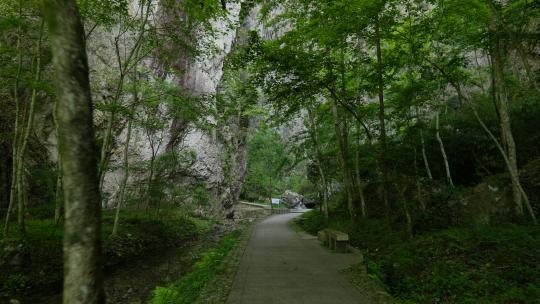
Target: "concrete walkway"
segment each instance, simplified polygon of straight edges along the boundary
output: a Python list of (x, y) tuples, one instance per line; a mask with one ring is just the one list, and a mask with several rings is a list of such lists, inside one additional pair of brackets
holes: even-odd
[(338, 271), (359, 261), (358, 257), (352, 254), (343, 254), (333, 253), (319, 245), (318, 241), (312, 237), (298, 233), (291, 228), (288, 222), (301, 214), (284, 214), (270, 217), (256, 226), (243, 256), (227, 302), (229, 304), (276, 304), (280, 303), (293, 304), (299, 303), (314, 304), (363, 304), (367, 302), (359, 291), (348, 282)]

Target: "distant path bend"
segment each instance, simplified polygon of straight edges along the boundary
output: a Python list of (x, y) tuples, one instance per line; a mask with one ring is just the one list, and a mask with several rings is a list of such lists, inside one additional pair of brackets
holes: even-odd
[(292, 229), (288, 223), (301, 214), (283, 214), (273, 216), (258, 224), (254, 229), (239, 267), (227, 304), (294, 304), (298, 303), (315, 304), (364, 304), (368, 303), (359, 291), (346, 280), (338, 271), (359, 261), (358, 257), (352, 254), (343, 254), (333, 253), (319, 245), (313, 237), (304, 237)]

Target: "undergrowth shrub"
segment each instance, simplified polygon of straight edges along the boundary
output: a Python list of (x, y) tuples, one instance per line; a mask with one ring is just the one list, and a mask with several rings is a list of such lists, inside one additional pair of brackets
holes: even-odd
[(322, 213), (315, 211), (304, 214), (298, 225), (313, 235), (318, 231), (327, 227), (340, 230), (349, 234), (351, 244), (360, 248), (364, 254), (364, 263), (370, 276), (385, 286), (392, 295), (404, 303), (443, 303), (447, 304), (506, 303), (535, 304), (540, 303), (540, 227), (511, 224), (490, 227), (471, 228), (467, 227), (442, 228), (419, 234), (411, 239), (402, 231), (389, 228), (385, 220), (379, 219), (364, 220), (353, 226), (346, 216), (331, 217), (326, 226)]
[(193, 267), (192, 271), (177, 281), (166, 287), (158, 287), (154, 290), (151, 304), (188, 304), (197, 303), (198, 298), (202, 290), (215, 276), (223, 271), (223, 261), (228, 254), (233, 248), (240, 237), (241, 232), (237, 230), (224, 237), (220, 244), (215, 248), (203, 254), (201, 258)]

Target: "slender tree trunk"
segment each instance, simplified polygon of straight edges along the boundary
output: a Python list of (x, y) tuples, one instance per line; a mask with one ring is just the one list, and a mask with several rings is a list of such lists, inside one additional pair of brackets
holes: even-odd
[(352, 222), (356, 222), (356, 214), (354, 206), (354, 186), (352, 181), (352, 177), (349, 166), (348, 162), (347, 149), (344, 143), (344, 136), (340, 127), (341, 123), (340, 115), (339, 115), (337, 107), (337, 102), (335, 101), (333, 102), (332, 111), (334, 116), (335, 122), (335, 128), (336, 138), (340, 151), (339, 155), (339, 159), (341, 164), (343, 173), (344, 185), (346, 190), (347, 198), (347, 205), (349, 213), (350, 218)]
[[(515, 208), (518, 215), (524, 215), (522, 197), (520, 188), (516, 146), (511, 128), (511, 121), (508, 106), (508, 99), (505, 89), (502, 58), (500, 40), (495, 36), (492, 48), (492, 59), (493, 79), (495, 98), (500, 120), (499, 124), (501, 131), (502, 144), (506, 151), (511, 171), (511, 179)], [(496, 26), (493, 22), (491, 30), (496, 31)]]
[(406, 188), (404, 185), (399, 191), (399, 197), (402, 203), (402, 205), (406, 219), (406, 224), (407, 224), (406, 228), (408, 236), (411, 238), (413, 237), (413, 229), (412, 218), (410, 213), (409, 208), (405, 195)]
[[(23, 129), (23, 136), (21, 140), (19, 150), (17, 154), (18, 159), (17, 162), (17, 172), (16, 177), (18, 209), (18, 225), (23, 236), (26, 232), (25, 225), (25, 211), (24, 196), (26, 193), (23, 180), (25, 176), (24, 171), (24, 165), (25, 157), (30, 135), (33, 125), (35, 114), (35, 109), (37, 97), (37, 90), (35, 87), (32, 92), (28, 117), (26, 125)], [(42, 41), (44, 26), (44, 21), (41, 22), (40, 31), (36, 53), (36, 66), (34, 82), (38, 83), (41, 79), (41, 55)]]
[(98, 152), (94, 141), (93, 118), (93, 110), (90, 89), (86, 51), (83, 27), (75, 0), (44, 0), (44, 11), (50, 34), (50, 39), (56, 76), (57, 100), (58, 141), (63, 179), (65, 201), (64, 256), (64, 276), (63, 303), (96, 304), (105, 303), (101, 269), (101, 218), (99, 184), (96, 156)]
[(152, 151), (152, 155), (150, 160), (149, 169), (149, 175), (147, 184), (146, 199), (145, 208), (147, 212), (150, 206), (151, 193), (152, 183), (153, 183), (154, 171), (155, 153), (156, 152)]
[[(519, 175), (517, 170), (512, 169), (512, 165), (506, 152), (504, 148), (499, 141), (484, 122), (480, 116), (474, 104), (467, 96), (463, 94), (460, 84), (458, 82), (454, 82), (451, 77), (448, 76), (445, 71), (436, 64), (428, 60), (429, 63), (441, 72), (442, 75), (447, 78), (449, 82), (455, 89), (458, 94), (458, 97), (468, 102), (471, 106), (474, 115), (477, 120), (481, 126), (488, 135), (495, 145), (499, 151), (504, 160), (507, 170), (511, 178), (512, 183), (517, 185), (518, 190), (521, 194), (522, 198), (529, 213), (534, 223), (537, 224), (537, 221), (535, 213), (531, 205), (527, 195), (522, 186), (520, 182)], [(516, 204), (516, 210), (518, 207)]]
[(425, 142), (422, 129), (420, 129), (420, 133), (422, 153), (423, 160), (427, 175), (430, 180), (433, 180), (432, 172), (431, 171), (427, 156), (425, 146)]
[(58, 165), (57, 180), (56, 184), (55, 201), (55, 205), (54, 220), (56, 224), (59, 224), (61, 218), (63, 202), (62, 179), (62, 174), (60, 165), (62, 160), (58, 159)]
[[(116, 91), (113, 101), (114, 104), (118, 103), (121, 99), (124, 88), (124, 84), (127, 73), (133, 66), (140, 62), (142, 58), (139, 57), (139, 53), (146, 30), (146, 26), (150, 17), (152, 1), (143, 0), (139, 2), (142, 21), (138, 30), (138, 33), (132, 48), (123, 62), (119, 45), (120, 40), (120, 36), (115, 37), (116, 55), (117, 62), (120, 74)], [(111, 144), (114, 140), (113, 135), (114, 124), (116, 119), (116, 114), (115, 110), (111, 110), (107, 123), (107, 127), (101, 149), (98, 174), (100, 183), (100, 191), (102, 191), (106, 172), (110, 158), (108, 154), (111, 148)]]
[(272, 181), (273, 183), (272, 178), (270, 174), (269, 185), (269, 190), (268, 188), (269, 193), (270, 207), (273, 213), (274, 206), (273, 208), (272, 199), (272, 190), (273, 188)]
[(425, 202), (422, 195), (421, 185), (420, 180), (417, 162), (417, 150), (415, 146), (414, 151), (414, 162), (415, 176), (415, 180), (417, 188), (417, 192), (418, 200), (419, 201), (422, 212), (426, 213), (426, 207)]
[(124, 201), (124, 196), (127, 183), (129, 176), (129, 148), (132, 130), (132, 119), (130, 118), (128, 122), (127, 136), (124, 151), (124, 158), (123, 162), (124, 168), (124, 175), (121, 186), (119, 191), (119, 195), (117, 201), (115, 218), (113, 228), (112, 235), (116, 235), (118, 227), (121, 207)]
[[(16, 108), (15, 116), (14, 133), (12, 145), (12, 169), (10, 190), (9, 203), (6, 215), (3, 233), (5, 238), (9, 234), (10, 217), (16, 200), (17, 192), (17, 177), (18, 159), (19, 141), (21, 136), (20, 131), (20, 123), (21, 105), (19, 95), (19, 86), (22, 69), (22, 53), (21, 49), (22, 31), (21, 25), (18, 27), (17, 44), (16, 48), (18, 56), (17, 61), (18, 63), (14, 89), (14, 99)], [(19, 18), (22, 18), (22, 1), (20, 0), (19, 3)]]
[(474, 104), (470, 103), (475, 117), (484, 130), (489, 136), (496, 146), (504, 160), (506, 166), (508, 171), (511, 178), (512, 183), (516, 183), (518, 187), (518, 190), (521, 195), (526, 207), (534, 223), (537, 224), (537, 221), (535, 213), (531, 205), (527, 195), (520, 183), (519, 176), (518, 172), (511, 169), (511, 164), (504, 148), (500, 143), (495, 136), (489, 129), (480, 116)]
[(312, 140), (314, 145), (315, 153), (315, 160), (318, 171), (320, 176), (321, 186), (320, 184), (323, 202), (322, 205), (322, 210), (326, 221), (328, 221), (329, 214), (328, 199), (328, 190), (326, 178), (324, 171), (322, 167), (322, 155), (320, 149), (315, 121), (313, 115), (313, 111), (310, 109), (308, 109), (308, 113), (310, 121), (310, 132)]
[(361, 144), (360, 139), (360, 129), (361, 128), (357, 127), (357, 146), (355, 164), (357, 184), (358, 189), (360, 198), (362, 219), (366, 219), (367, 218), (366, 207), (366, 205), (364, 193), (364, 184), (361, 177), (360, 170), (360, 148)]
[(437, 140), (439, 143), (441, 154), (442, 154), (445, 167), (446, 177), (448, 184), (452, 187), (454, 187), (454, 184), (451, 175), (450, 167), (442, 138), (440, 136), (440, 128), (439, 117), (440, 115), (438, 111), (436, 113), (436, 136)]
[(384, 88), (384, 74), (383, 76), (384, 69), (382, 59), (380, 28), (380, 23), (378, 15), (375, 20), (376, 51), (377, 63), (378, 90), (379, 102), (379, 116), (380, 138), (381, 149), (380, 156), (380, 164), (383, 180), (383, 200), (388, 220), (389, 218), (389, 214), (390, 210), (388, 194), (389, 182), (387, 156), (387, 140), (385, 120)]
[(100, 159), (98, 168), (99, 184), (100, 191), (102, 191), (104, 182), (105, 174), (107, 170), (108, 156), (109, 148), (112, 136), (114, 123), (115, 119), (115, 111), (111, 110), (108, 120), (107, 127), (101, 148)]

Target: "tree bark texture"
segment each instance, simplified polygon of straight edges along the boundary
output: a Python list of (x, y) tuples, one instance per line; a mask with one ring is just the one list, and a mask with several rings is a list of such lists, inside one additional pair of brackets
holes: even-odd
[(85, 304), (105, 302), (102, 283), (101, 264), (101, 230), (99, 181), (97, 171), (97, 157), (98, 151), (94, 141), (93, 112), (90, 90), (84, 31), (75, 0), (44, 0), (44, 11), (47, 24), (49, 28), (53, 62), (56, 72), (57, 103), (56, 107), (58, 126), (58, 146), (60, 154), (65, 204), (65, 222), (63, 247), (64, 255), (64, 276), (63, 303), (69, 304), (76, 303)]

